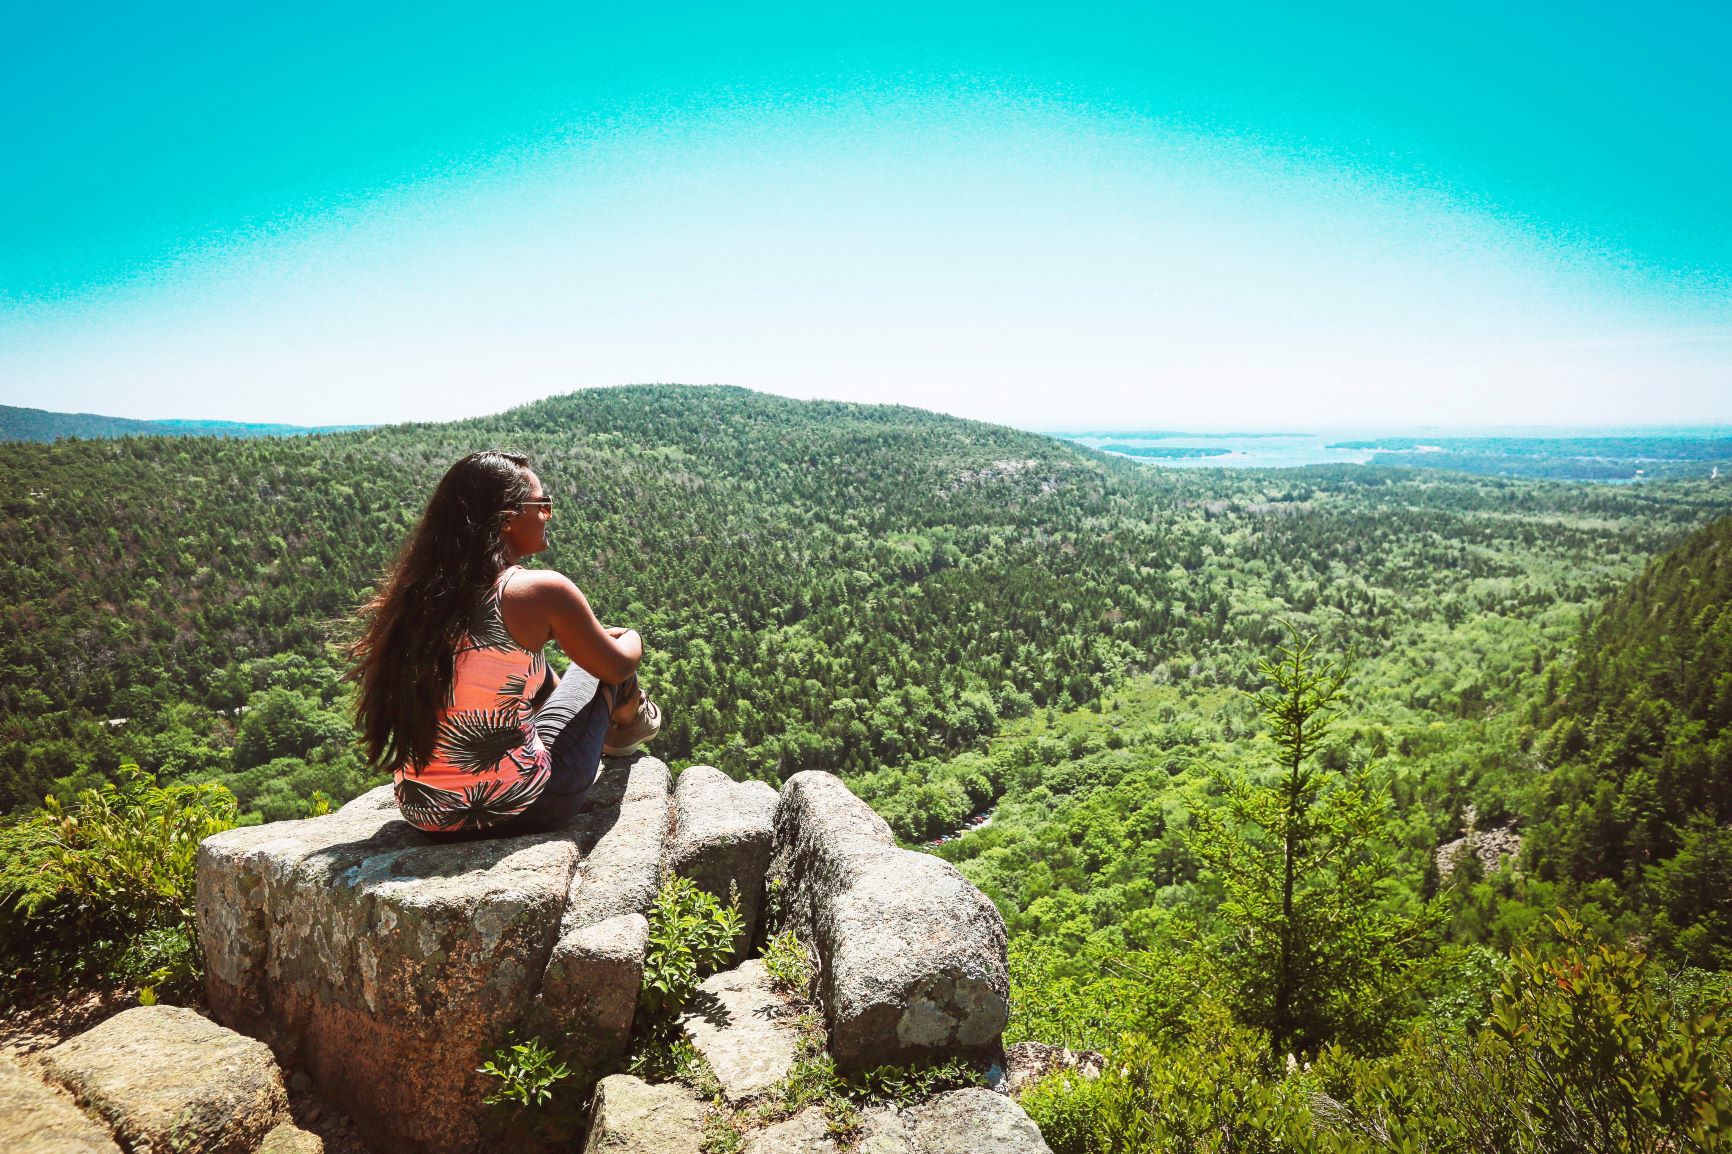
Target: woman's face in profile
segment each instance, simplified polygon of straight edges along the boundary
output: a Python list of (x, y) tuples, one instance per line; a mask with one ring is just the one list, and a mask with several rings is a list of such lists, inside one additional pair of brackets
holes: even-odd
[(530, 486), (530, 493), (520, 509), (509, 516), (502, 531), (502, 538), (515, 557), (521, 558), (545, 550), (547, 546), (547, 525), (551, 515), (551, 504), (539, 479), (533, 471), (524, 470)]

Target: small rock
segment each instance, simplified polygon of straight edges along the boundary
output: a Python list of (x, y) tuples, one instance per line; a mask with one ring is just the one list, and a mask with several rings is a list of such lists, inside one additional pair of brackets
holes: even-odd
[(256, 1154), (324, 1154), (324, 1141), (315, 1134), (299, 1129), (291, 1123), (283, 1123), (272, 1130), (257, 1149)]
[(674, 832), (668, 846), (668, 864), (676, 874), (692, 879), (698, 886), (726, 903), (732, 891), (737, 894), (744, 927), (734, 957), (739, 957), (755, 938), (762, 910), (765, 874), (770, 858), (774, 816), (779, 797), (773, 787), (758, 781), (735, 782), (719, 769), (707, 766), (693, 766), (680, 773), (675, 791)]
[(312, 1080), (303, 1070), (296, 1070), (291, 1073), (288, 1083), (290, 1091), (296, 1093), (305, 1093), (312, 1088)]
[(541, 983), (524, 1029), (549, 1040), (561, 1060), (589, 1082), (616, 1064), (628, 1047), (648, 942), (648, 922), (642, 914), (630, 913), (565, 930), (555, 944), (541, 979)]
[(855, 1154), (914, 1154), (914, 1149), (905, 1122), (898, 1112), (890, 1108), (874, 1108), (864, 1112), (860, 1139)]
[(802, 1111), (792, 1118), (752, 1134), (745, 1143), (744, 1154), (836, 1154), (837, 1145), (828, 1135), (825, 1113), (821, 1107), (813, 1106)]
[(8, 1058), (0, 1057), (0, 1149), (10, 1154), (120, 1154), (119, 1148), (104, 1129), (81, 1112), (75, 1105)]
[(1076, 1071), (1086, 1078), (1098, 1078), (1104, 1066), (1104, 1055), (1094, 1051), (1079, 1051), (1032, 1041), (1018, 1042), (1007, 1048), (1008, 1092), (1017, 1096), (1034, 1081), (1062, 1071)]
[(268, 1132), (288, 1117), (287, 1095), (270, 1049), (263, 1044), (212, 1023), (188, 1008), (159, 1005), (129, 1009), (42, 1055), (42, 1067), (48, 1078), (68, 1088), (85, 1108), (104, 1120), (127, 1149), (175, 1150), (178, 1154), (250, 1154)]
[(762, 1094), (786, 1078), (794, 1063), (797, 1035), (786, 1019), (786, 1005), (771, 989), (762, 962), (754, 959), (705, 980), (680, 1021), (694, 1048), (708, 1060), (729, 1102), (738, 1103)]
[(694, 1093), (675, 1083), (652, 1085), (630, 1075), (615, 1075), (602, 1079), (597, 1087), (590, 1129), (583, 1151), (589, 1154), (700, 1154), (703, 1143), (703, 1103)]
[(1021, 1107), (1005, 1096), (979, 1087), (948, 1092), (904, 1112), (916, 1150), (923, 1154), (979, 1154), (985, 1150), (1000, 1154), (1052, 1154), (1049, 1146)]

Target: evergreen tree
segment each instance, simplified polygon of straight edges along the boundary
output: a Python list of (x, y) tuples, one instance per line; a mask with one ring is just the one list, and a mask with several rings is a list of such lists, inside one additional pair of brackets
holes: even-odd
[(1193, 814), (1192, 851), (1223, 890), (1211, 947), (1234, 992), (1236, 1013), (1244, 1023), (1267, 1030), (1274, 1055), (1310, 1050), (1340, 1038), (1369, 1042), (1389, 1019), (1389, 1003), (1409, 965), (1421, 922), (1383, 907), (1392, 865), (1380, 842), (1388, 801), (1373, 785), (1367, 770), (1331, 770), (1319, 758), (1346, 681), (1340, 664), (1319, 658), (1316, 638), (1288, 627), (1289, 641), (1258, 666), (1268, 684), (1253, 695), (1276, 751), (1278, 771), (1272, 783), (1257, 783), (1243, 775), (1219, 773), (1226, 801)]

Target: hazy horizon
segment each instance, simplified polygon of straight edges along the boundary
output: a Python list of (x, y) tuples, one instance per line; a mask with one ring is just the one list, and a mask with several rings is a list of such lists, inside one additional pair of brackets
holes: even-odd
[[(1633, 434), (1663, 435), (1732, 436), (1732, 421), (1710, 422), (1475, 424), (1453, 425), (1421, 422), (1365, 424), (1266, 425), (1248, 421), (1218, 425), (1194, 424), (1181, 427), (1161, 427), (1145, 423), (1036, 426), (986, 418), (965, 417), (1052, 437), (1128, 436), (1139, 433), (1191, 438), (1294, 435), (1364, 437), (1433, 432), (1453, 436), (1502, 436), (1544, 438)], [(281, 426), (317, 431), (341, 431), (398, 424), (421, 423), (425, 418), (409, 417), (394, 421), (358, 422), (340, 420), (342, 413), (329, 414), (330, 419), (306, 423), (270, 419), (239, 421), (182, 412), (163, 416), (138, 416), (128, 413), (63, 410), (36, 405), (12, 406), (63, 416), (88, 416), (160, 423), (235, 424), (254, 426)], [(497, 415), (516, 405), (473, 416), (480, 417)], [(928, 408), (939, 415), (959, 416)], [(827, 399), (791, 397), (798, 400)], [(899, 403), (862, 401), (853, 403)]]

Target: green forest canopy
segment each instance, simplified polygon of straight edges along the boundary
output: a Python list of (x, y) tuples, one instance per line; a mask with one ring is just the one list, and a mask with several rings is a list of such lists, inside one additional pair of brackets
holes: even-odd
[[(1711, 480), (1599, 486), (1348, 465), (1268, 472), (1163, 472), (1034, 435), (903, 408), (798, 402), (736, 390), (661, 386), (583, 392), (472, 421), (279, 440), (141, 439), (0, 445), (0, 599), (0, 804), (17, 813), (115, 775), (131, 759), (167, 783), (222, 782), (250, 821), (306, 815), (320, 790), (340, 802), (379, 781), (356, 757), (334, 643), (449, 462), (488, 444), (529, 453), (557, 505), (546, 563), (573, 575), (606, 620), (643, 629), (649, 679), (671, 720), (656, 749), (677, 767), (700, 762), (776, 782), (806, 767), (842, 772), (906, 840), (930, 840), (996, 803), (992, 824), (939, 847), (1000, 905), (1011, 928), (1017, 1035), (1110, 1048), (1124, 1032), (1184, 1047), (1198, 1005), (1253, 1022), (1225, 993), (1224, 879), (1198, 847), (1194, 817), (1271, 770), (1263, 720), (1245, 693), (1287, 626), (1312, 634), (1350, 670), (1334, 739), (1315, 756), (1332, 781), (1355, 782), (1377, 817), (1356, 843), (1371, 913), (1421, 933), (1378, 990), (1377, 1012), (1338, 1036), (1366, 1054), (1382, 1053), (1418, 1022), (1445, 1033), (1483, 1021), (1511, 948), (1548, 939), (1553, 909), (1574, 909), (1589, 935), (1644, 943), (1669, 964), (1727, 970), (1732, 937), (1727, 724), (1732, 707), (1727, 491)], [(1522, 837), (1519, 868), (1485, 869), (1470, 852), (1441, 867), (1437, 849), (1472, 824)]]

